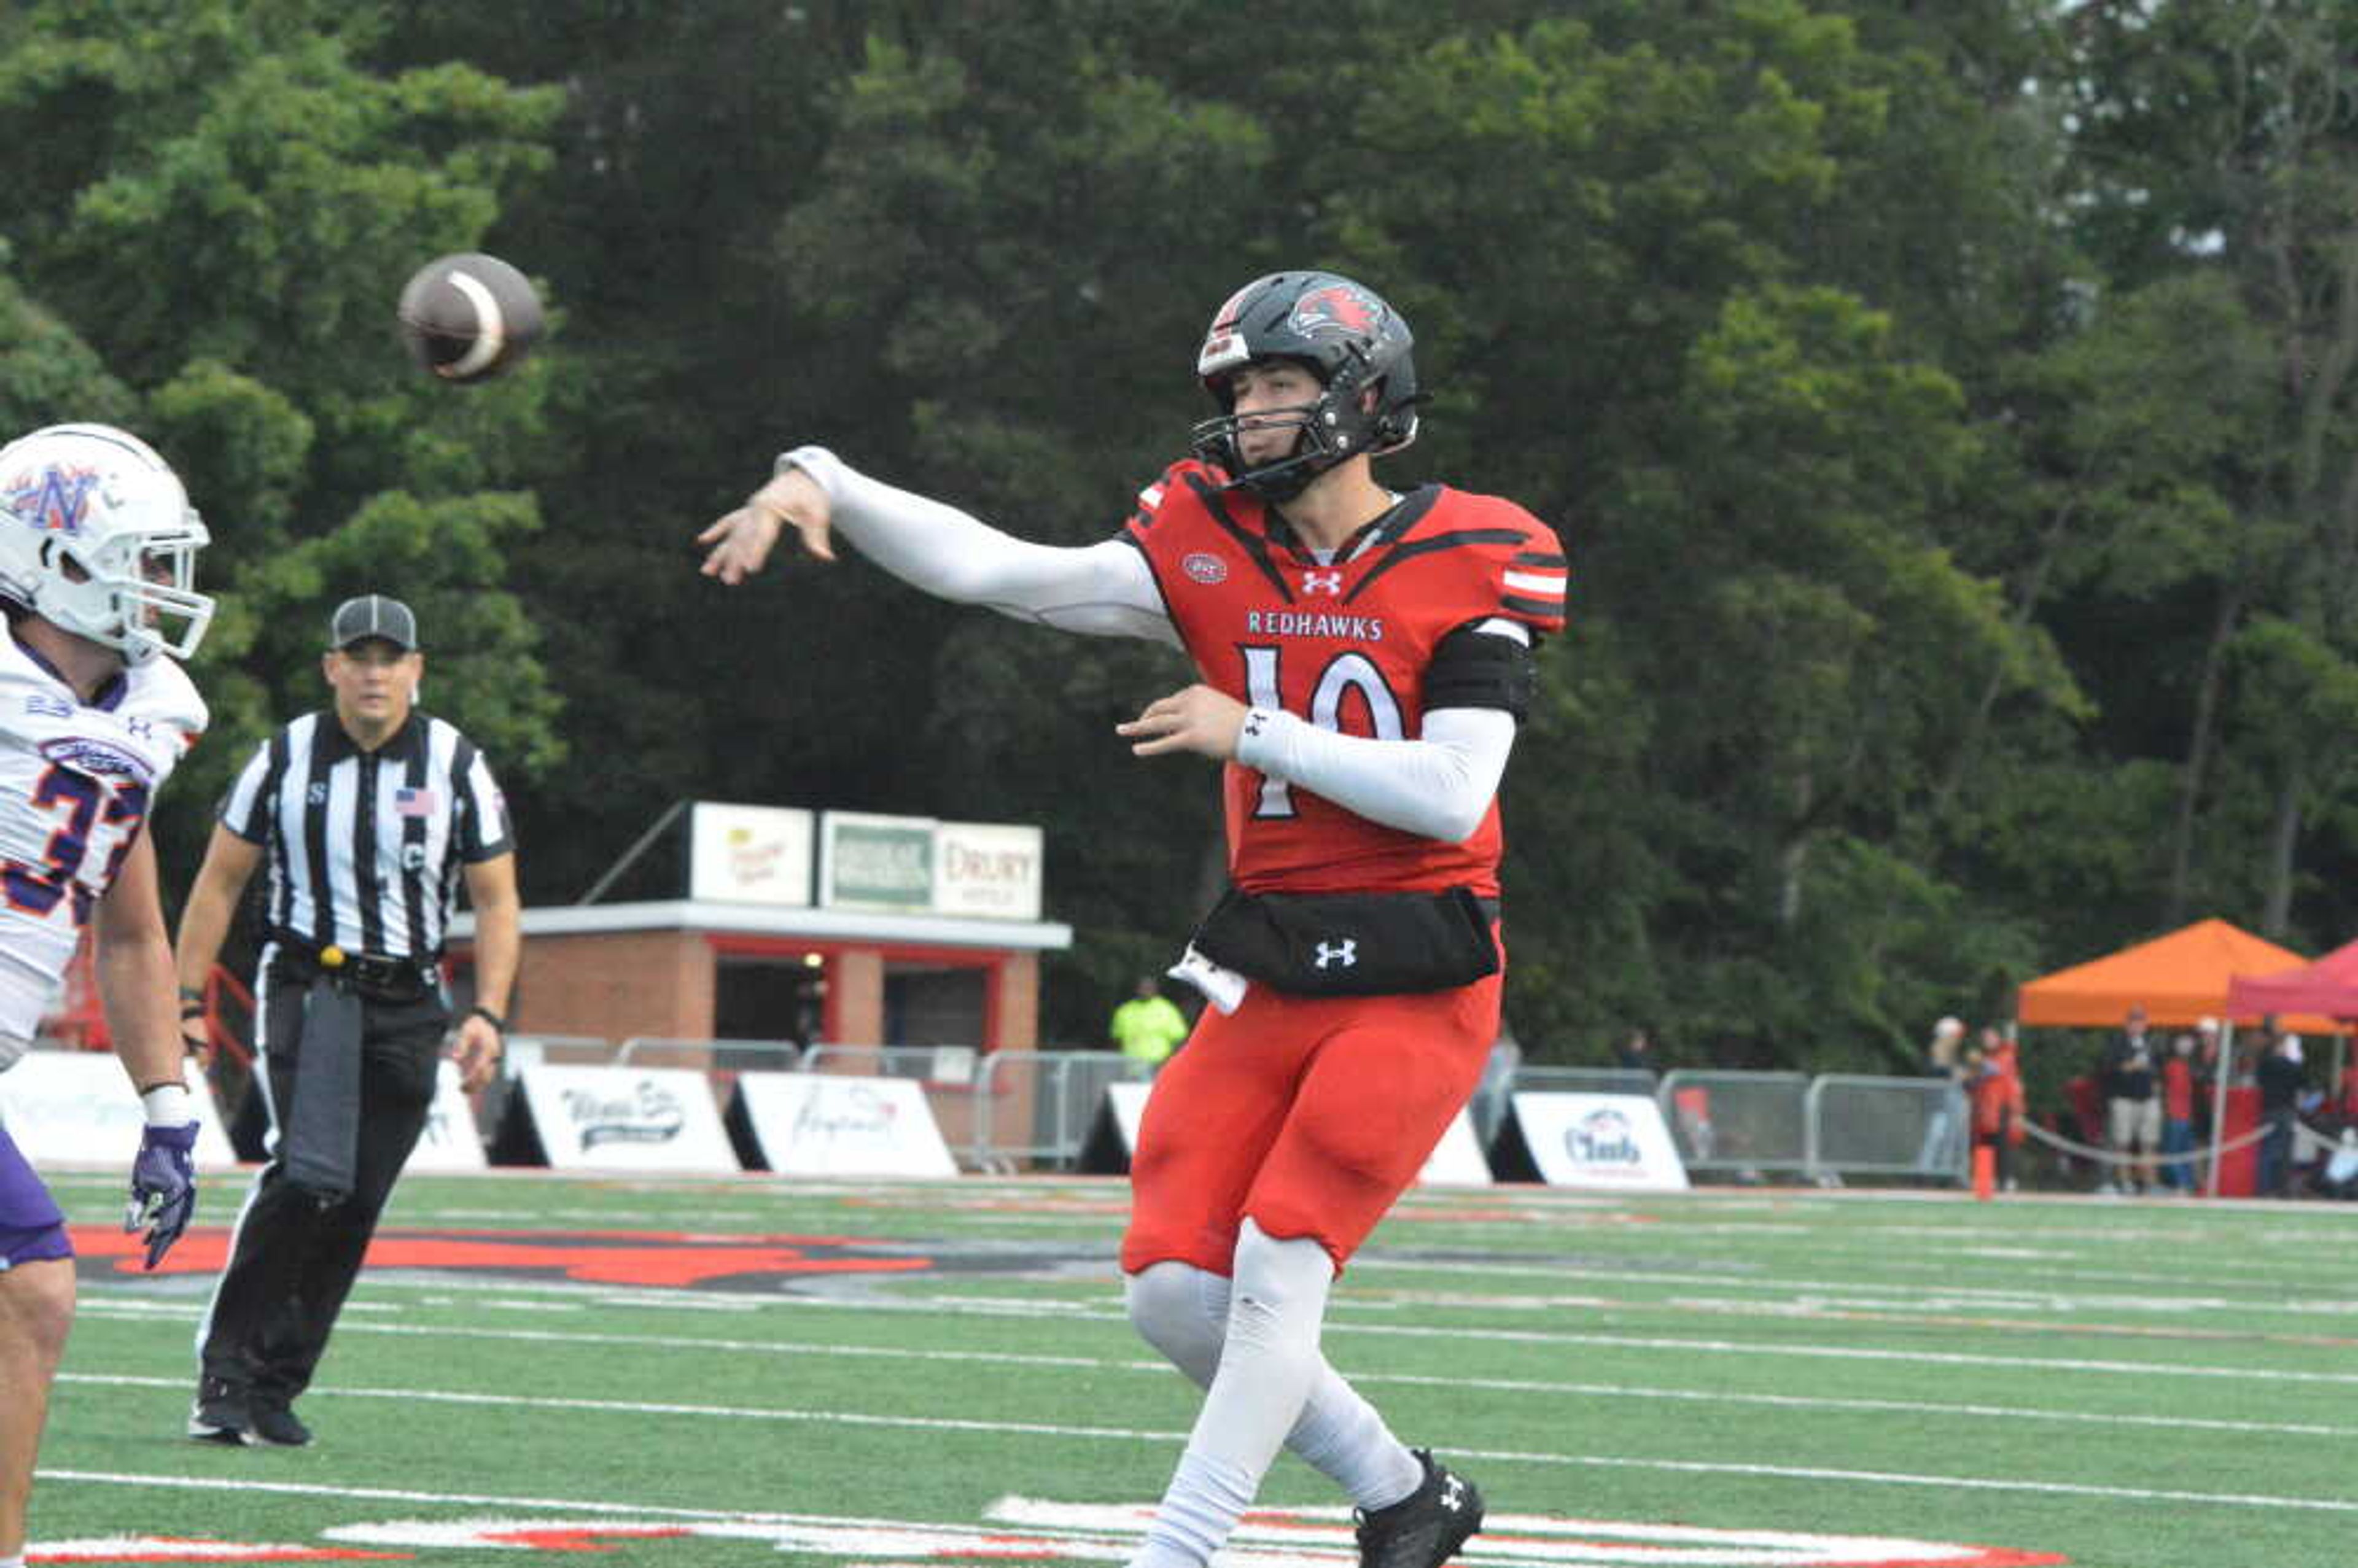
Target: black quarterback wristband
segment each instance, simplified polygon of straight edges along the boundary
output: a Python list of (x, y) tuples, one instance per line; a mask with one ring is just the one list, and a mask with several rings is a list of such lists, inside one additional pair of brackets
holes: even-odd
[(505, 1019), (487, 1007), (479, 1004), (470, 1008), (469, 1016), (481, 1018), (492, 1025), (496, 1032), (503, 1035), (507, 1032), (508, 1024)]

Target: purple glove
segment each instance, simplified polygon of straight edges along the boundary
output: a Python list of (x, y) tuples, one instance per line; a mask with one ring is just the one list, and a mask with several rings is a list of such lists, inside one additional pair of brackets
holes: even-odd
[(194, 1120), (179, 1127), (146, 1126), (134, 1166), (124, 1228), (126, 1233), (145, 1231), (147, 1247), (145, 1267), (151, 1271), (182, 1234), (192, 1215), (197, 1195), (192, 1154), (199, 1126)]

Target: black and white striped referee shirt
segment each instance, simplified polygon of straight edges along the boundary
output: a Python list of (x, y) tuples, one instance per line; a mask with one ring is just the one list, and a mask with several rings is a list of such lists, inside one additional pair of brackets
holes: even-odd
[(432, 963), (440, 954), (462, 867), (509, 853), (514, 846), (503, 795), (481, 751), (449, 723), (414, 710), (400, 730), (373, 753), (359, 751), (331, 712), (315, 712), (290, 722), (263, 744), (243, 770), (223, 803), (220, 820), (229, 831), (268, 852), (267, 923), (274, 939), (281, 934), (318, 949), (333, 944), (350, 952)]

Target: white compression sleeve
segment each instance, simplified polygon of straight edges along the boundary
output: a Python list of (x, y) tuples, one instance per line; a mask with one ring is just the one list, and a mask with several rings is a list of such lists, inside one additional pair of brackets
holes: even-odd
[(1312, 791), (1370, 820), (1435, 839), (1460, 842), (1479, 827), (1509, 760), (1517, 725), (1512, 715), (1501, 709), (1460, 708), (1425, 713), (1420, 740), (1382, 740), (1340, 734), (1279, 709), (1251, 708), (1238, 742), (1238, 760), (1246, 766)]
[(803, 447), (780, 456), (777, 467), (800, 467), (827, 492), (835, 526), (873, 562), (905, 582), (943, 599), (990, 608), (1011, 617), (1087, 634), (1131, 636), (1179, 644), (1143, 555), (1125, 541), (1114, 538), (1084, 547), (1042, 546), (1009, 535), (954, 507), (861, 475), (824, 448)]

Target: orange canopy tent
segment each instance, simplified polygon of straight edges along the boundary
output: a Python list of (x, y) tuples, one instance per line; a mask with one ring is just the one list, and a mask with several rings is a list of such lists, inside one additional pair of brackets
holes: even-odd
[[(2156, 1028), (2189, 1027), (2204, 1016), (2257, 1019), (2260, 1011), (2230, 1010), (2229, 989), (2237, 978), (2273, 975), (2302, 968), (2309, 960), (2215, 917), (2022, 985), (2017, 1000), (2017, 1021), (2026, 1026), (2118, 1027), (2132, 1005), (2142, 1005)], [(2300, 1032), (2329, 1033), (2337, 1026), (2327, 1017), (2282, 1017), (2281, 1027)]]

